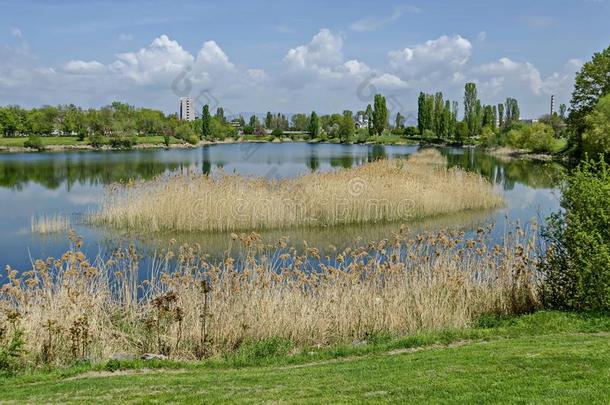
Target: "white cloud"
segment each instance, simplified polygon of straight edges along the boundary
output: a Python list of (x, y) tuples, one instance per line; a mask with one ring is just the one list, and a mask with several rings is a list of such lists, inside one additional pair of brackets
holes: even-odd
[(92, 61), (88, 62), (79, 60), (73, 60), (68, 62), (64, 66), (64, 71), (68, 73), (79, 74), (101, 74), (107, 72), (107, 67), (101, 63), (96, 61)]
[(487, 38), (487, 32), (485, 31), (480, 31), (477, 36), (477, 40), (480, 42), (484, 42)]
[[(525, 83), (529, 88), (532, 93), (538, 95), (542, 91), (543, 83), (540, 73), (531, 63), (525, 62), (515, 62), (508, 58), (504, 57), (497, 61), (482, 65), (474, 69), (474, 73), (478, 73), (493, 80), (494, 78), (498, 84), (498, 79), (502, 84), (510, 78), (512, 82), (521, 83)], [(502, 90), (502, 86), (496, 89), (498, 91)]]
[(390, 16), (384, 18), (368, 17), (358, 20), (354, 22), (350, 25), (350, 29), (357, 32), (365, 32), (374, 31), (384, 27), (396, 21), (401, 18), (404, 14), (409, 13), (418, 13), (422, 11), (414, 6), (402, 6), (395, 8)]
[(114, 100), (173, 111), (178, 97), (189, 94), (203, 102), (211, 100), (235, 111), (246, 110), (308, 111), (314, 108), (322, 112), (361, 108), (371, 102), (374, 92), (381, 92), (404, 104), (407, 110), (414, 109), (418, 91), (442, 91), (450, 99), (461, 100), (465, 81), (476, 81), (483, 102), (494, 103), (511, 96), (522, 101), (524, 114), (533, 116), (546, 109), (548, 95), (554, 94), (559, 102), (568, 102), (575, 74), (583, 63), (575, 58), (548, 74), (543, 74), (533, 63), (504, 57), (492, 62), (474, 65), (471, 60), (475, 48), (469, 40), (459, 35), (444, 36), (389, 52), (387, 61), (373, 67), (354, 57), (344, 57), (344, 38), (339, 34), (323, 28), (307, 43), (288, 49), (277, 72), (271, 75), (264, 70), (237, 65), (216, 41), (205, 41), (197, 52), (191, 53), (166, 35), (162, 35), (141, 49), (123, 53), (110, 60), (104, 61), (72, 59), (60, 64), (58, 68), (43, 65), (30, 51), (25, 41), (20, 39), (14, 47), (0, 46), (0, 105), (17, 103), (29, 106), (44, 104), (75, 103), (85, 106), (99, 106)]
[(473, 47), (470, 41), (460, 35), (448, 36), (444, 35), (436, 39), (427, 41), (421, 44), (388, 53), (389, 65), (392, 72), (403, 81), (409, 83), (411, 87), (419, 87), (419, 90), (430, 91), (440, 90), (448, 86), (453, 86), (455, 82), (463, 77), (462, 71), (471, 57)]

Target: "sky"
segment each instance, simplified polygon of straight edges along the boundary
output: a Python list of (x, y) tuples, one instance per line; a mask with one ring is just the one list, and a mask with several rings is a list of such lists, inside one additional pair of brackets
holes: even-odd
[(556, 104), (569, 103), (575, 73), (594, 53), (610, 46), (610, 0), (397, 1), (263, 0), (188, 1), (42, 0), (0, 1), (0, 105), (17, 104), (27, 107), (73, 103), (85, 107), (99, 107), (115, 100), (176, 113), (179, 96), (192, 96), (198, 105), (223, 106), (226, 113), (274, 111), (288, 113), (316, 111), (320, 113), (363, 110), (377, 92), (385, 95), (391, 112), (415, 112), (418, 93), (442, 91), (447, 99), (462, 101), (465, 82), (476, 82), (482, 103), (495, 104), (511, 97), (519, 99), (522, 117), (533, 118), (549, 111), (550, 96), (555, 94)]

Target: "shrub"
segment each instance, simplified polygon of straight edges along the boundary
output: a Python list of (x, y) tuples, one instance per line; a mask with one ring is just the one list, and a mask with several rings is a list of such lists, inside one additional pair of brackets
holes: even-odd
[(273, 137), (278, 138), (282, 137), (284, 134), (282, 130), (278, 128), (277, 128), (273, 130), (271, 134)]
[(404, 135), (408, 137), (418, 136), (419, 134), (419, 129), (415, 126), (409, 126), (404, 128)]
[(92, 134), (89, 138), (89, 142), (92, 147), (95, 148), (99, 148), (104, 144), (102, 136), (98, 134)]
[(507, 144), (515, 148), (530, 150), (534, 152), (552, 152), (554, 144), (555, 144), (554, 131), (552, 127), (543, 123), (534, 123), (534, 124), (514, 128), (508, 131), (507, 136)]
[(251, 126), (248, 125), (243, 128), (243, 133), (247, 135), (251, 135), (254, 134), (255, 128), (252, 126)]
[(561, 204), (563, 211), (550, 216), (544, 235), (549, 245), (545, 258), (540, 265), (545, 278), (541, 288), (543, 301), (546, 306), (553, 308), (581, 310), (610, 310), (610, 171), (604, 161), (598, 163), (584, 162), (570, 175), (562, 188), (563, 194)]
[(24, 348), (25, 343), (23, 339), (23, 332), (14, 325), (11, 325), (12, 333), (9, 334), (8, 327), (0, 324), (0, 375), (5, 374), (11, 375), (12, 374), (19, 369), (21, 363), (20, 359), (24, 353)]
[(42, 140), (39, 136), (31, 135), (24, 143), (24, 147), (35, 149), (39, 151), (44, 150), (45, 148)]
[(136, 138), (134, 137), (120, 136), (112, 136), (109, 141), (111, 148), (125, 149), (129, 149), (133, 147), (136, 143)]

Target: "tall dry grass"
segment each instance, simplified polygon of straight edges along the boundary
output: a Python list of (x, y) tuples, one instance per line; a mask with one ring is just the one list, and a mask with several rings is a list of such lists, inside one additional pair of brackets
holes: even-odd
[(30, 222), (30, 228), (32, 233), (47, 234), (54, 233), (67, 232), (71, 226), (70, 217), (60, 214), (49, 215), (43, 214), (45, 215), (32, 216)]
[(234, 350), (245, 342), (279, 337), (290, 340), (298, 348), (349, 342), (382, 333), (401, 335), (417, 332), (467, 326), (485, 313), (510, 314), (531, 310), (535, 305), (536, 259), (533, 240), (520, 229), (508, 237), (502, 245), (487, 249), (487, 230), (480, 229), (476, 236), (467, 239), (463, 233), (435, 233), (407, 240), (402, 231), (381, 242), (350, 248), (323, 258), (315, 247), (299, 251), (280, 240), (276, 246), (262, 246), (257, 234), (232, 235), (243, 247), (243, 254), (210, 264), (198, 246), (172, 247), (155, 258), (149, 278), (138, 282), (138, 253), (132, 248), (117, 251), (109, 258), (89, 261), (80, 250), (81, 240), (72, 234), (74, 246), (60, 258), (36, 261), (31, 271), (21, 273), (7, 267), (8, 282), (2, 288), (0, 306), (0, 340), (15, 331), (23, 331), (29, 361), (33, 363), (65, 363), (82, 358), (97, 360), (109, 358), (113, 353), (159, 353), (178, 358), (198, 358)]
[(229, 175), (213, 177), (202, 175), (182, 175), (109, 187), (99, 211), (90, 216), (94, 223), (125, 229), (147, 231), (227, 231), (288, 228), (298, 226), (319, 226), (416, 219), (471, 210), (490, 209), (502, 205), (502, 198), (484, 178), (459, 169), (447, 169), (445, 159), (437, 150), (425, 150), (406, 160), (381, 160), (358, 167), (324, 173), (308, 174), (294, 179), (276, 180)]

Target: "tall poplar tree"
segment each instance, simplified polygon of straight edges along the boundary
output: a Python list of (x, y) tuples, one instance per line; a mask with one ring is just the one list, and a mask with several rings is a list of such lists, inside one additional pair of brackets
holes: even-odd
[(388, 119), (388, 113), (386, 103), (386, 99), (380, 94), (376, 94), (374, 100), (373, 120), (373, 124), (374, 134), (381, 135), (385, 129), (387, 125)]
[(473, 136), (477, 134), (478, 130), (477, 102), (478, 101), (477, 94), (476, 84), (471, 82), (465, 84), (464, 103), (464, 120), (468, 127), (469, 132), (469, 136)]
[(211, 136), (211, 116), (209, 111), (209, 107), (207, 104), (203, 106), (202, 113), (202, 130), (201, 135), (202, 139), (209, 139)]
[(311, 138), (313, 139), (319, 136), (320, 128), (319, 120), (318, 116), (314, 110), (311, 114), (309, 121), (308, 131), (310, 135)]

